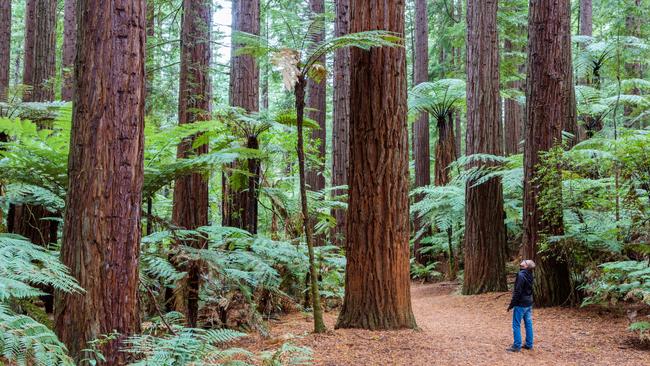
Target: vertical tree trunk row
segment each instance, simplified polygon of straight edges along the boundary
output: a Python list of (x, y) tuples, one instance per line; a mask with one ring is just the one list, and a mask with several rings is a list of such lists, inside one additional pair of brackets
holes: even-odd
[[(227, 166), (222, 176), (222, 225), (241, 228), (255, 234), (257, 230), (258, 195), (259, 179), (259, 159), (247, 159), (247, 161), (239, 161)], [(248, 112), (257, 112), (259, 108), (259, 68), (253, 56), (247, 55), (234, 56), (240, 45), (233, 41), (232, 46), (230, 76), (230, 105), (242, 108)], [(260, 31), (260, 5), (259, 0), (234, 0), (232, 4), (232, 31), (239, 31), (259, 35)], [(244, 185), (236, 184), (231, 180), (233, 169), (246, 169), (249, 174)], [(251, 134), (242, 137), (246, 140), (246, 147), (254, 149), (259, 145), (257, 134)]]
[[(181, 62), (179, 86), (179, 124), (186, 124), (210, 119), (210, 102), (211, 96), (210, 73), (211, 49), (210, 45), (211, 4), (211, 0), (184, 0), (181, 37)], [(174, 191), (172, 221), (176, 226), (191, 230), (208, 224), (208, 183), (201, 173), (194, 173), (176, 180)], [(188, 270), (185, 310), (189, 325), (195, 328), (198, 315), (198, 304), (200, 284), (200, 264), (190, 262)], [(178, 146), (177, 156), (182, 159), (195, 154), (205, 154), (208, 150), (208, 145), (204, 144), (192, 149), (194, 138), (188, 138)], [(205, 246), (205, 241), (194, 238), (182, 244), (199, 248)]]
[[(333, 119), (332, 142), (332, 186), (343, 186), (348, 184), (349, 146), (349, 118), (350, 106), (349, 102), (350, 64), (350, 49), (344, 48), (336, 51), (334, 56), (333, 87)], [(335, 30), (335, 36), (341, 36), (349, 33), (349, 0), (340, 0), (335, 2), (336, 11)], [(346, 210), (336, 209), (333, 214), (336, 220), (336, 225), (332, 233), (333, 243), (344, 247), (347, 223)], [(333, 194), (342, 195), (346, 191), (336, 190)]]
[[(520, 145), (523, 133), (524, 107), (516, 100), (508, 97), (504, 102), (504, 151), (506, 155), (513, 155), (521, 152)], [(519, 80), (509, 82), (508, 88), (522, 90), (523, 88), (523, 82)], [(506, 52), (510, 52), (514, 51), (513, 45), (510, 40), (504, 40), (504, 49)]]
[[(535, 301), (538, 306), (560, 305), (569, 297), (570, 285), (567, 263), (551, 254), (547, 255), (539, 255), (538, 250), (545, 235), (557, 235), (563, 232), (562, 218), (563, 214), (560, 209), (553, 212), (543, 212), (538, 200), (543, 191), (553, 187), (540, 184), (538, 170), (542, 161), (540, 155), (561, 143), (561, 134), (569, 109), (566, 105), (572, 102), (567, 85), (570, 81), (571, 65), (567, 64), (568, 58), (565, 53), (570, 52), (568, 38), (570, 37), (568, 0), (540, 0), (531, 2), (529, 13), (528, 72), (524, 160), (524, 201), (523, 254), (526, 259), (533, 259), (537, 261)], [(560, 176), (553, 184), (561, 184)], [(553, 109), (548, 106), (558, 106)]]
[[(411, 306), (409, 268), (409, 246), (408, 153), (406, 50), (402, 47), (391, 48), (381, 47), (366, 51), (354, 48), (350, 50), (350, 106), (350, 134), (349, 205), (346, 250), (347, 255), (345, 297), (343, 307), (336, 327), (343, 328), (385, 329), (412, 328), (416, 325)], [(350, 33), (381, 29), (404, 35), (404, 1), (359, 0), (350, 3), (351, 16)]]
[[(466, 144), (467, 155), (478, 154), (502, 155), (502, 127), (500, 115), (501, 106), (499, 94), (499, 49), (497, 23), (498, 0), (468, 0), (467, 5), (467, 124)], [(505, 273), (506, 233), (504, 221), (503, 192), (500, 178), (493, 178), (477, 186), (475, 181), (468, 181), (466, 186), (465, 207), (465, 240), (464, 245), (465, 267), (463, 294), (472, 294), (507, 290)]]
[(64, 7), (64, 30), (62, 64), (62, 80), (61, 99), (65, 101), (71, 101), (73, 98), (73, 69), (75, 60), (76, 48), (76, 29), (77, 25), (76, 16), (76, 5), (77, 1), (71, 0), (65, 0)]
[(108, 365), (124, 365), (126, 361), (121, 342), (125, 337), (140, 331), (140, 321), (138, 307), (138, 267), (141, 231), (140, 224), (143, 176), (144, 118), (145, 0), (121, 1), (114, 0), (101, 2), (79, 1), (78, 6), (79, 14), (77, 38), (79, 51), (75, 67), (75, 88), (77, 94), (74, 106), (69, 161), (69, 180), (61, 255), (62, 261), (85, 290), (85, 294), (59, 294), (56, 310), (56, 332), (78, 362), (85, 357), (83, 350), (88, 347), (87, 342), (115, 331), (121, 334), (117, 339), (103, 344), (100, 349)]
[[(415, 187), (423, 187), (431, 184), (430, 160), (429, 114), (425, 112), (419, 115), (413, 125), (413, 152), (415, 163)], [(414, 84), (416, 85), (428, 81), (428, 21), (427, 0), (417, 0), (415, 3), (415, 50), (414, 71)], [(421, 218), (414, 219), (414, 230), (416, 234), (424, 229), (423, 234), (415, 238), (414, 245), (414, 256), (417, 262), (421, 264), (425, 264), (428, 258), (420, 253), (422, 237), (430, 235), (430, 225), (426, 225), (426, 220)], [(422, 195), (415, 197), (416, 202), (421, 201)]]

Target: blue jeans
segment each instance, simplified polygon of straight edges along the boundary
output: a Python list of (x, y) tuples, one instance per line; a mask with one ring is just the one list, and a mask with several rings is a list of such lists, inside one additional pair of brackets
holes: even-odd
[(525, 345), (529, 348), (533, 348), (533, 334), (532, 311), (532, 306), (526, 307), (514, 306), (512, 325), (514, 340), (513, 347), (518, 349), (522, 348), (521, 326), (522, 317), (525, 325), (526, 334)]

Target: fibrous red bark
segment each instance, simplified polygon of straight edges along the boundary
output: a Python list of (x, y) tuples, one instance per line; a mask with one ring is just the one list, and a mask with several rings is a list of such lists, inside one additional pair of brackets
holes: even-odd
[[(367, 51), (355, 48), (351, 49), (350, 66), (350, 106), (350, 136), (349, 202), (346, 250), (347, 255), (345, 297), (343, 307), (336, 327), (344, 328), (385, 329), (412, 328), (416, 326), (411, 307), (409, 269), (408, 138), (407, 117), (406, 53), (403, 47), (380, 47)], [(350, 3), (351, 16), (350, 33), (381, 29), (404, 35), (404, 1), (359, 0)]]
[[(467, 155), (480, 154), (503, 155), (500, 113), (501, 106), (499, 96), (499, 51), (497, 21), (498, 0), (467, 0), (467, 130), (466, 141)], [(465, 267), (463, 289), (463, 294), (475, 294), (494, 291), (507, 291), (505, 271), (506, 241), (506, 230), (504, 221), (503, 192), (500, 178), (493, 178), (479, 185), (473, 180), (466, 182), (465, 209), (465, 230), (464, 243)]]
[(63, 44), (62, 67), (62, 81), (61, 100), (70, 101), (73, 99), (73, 72), (76, 50), (76, 29), (77, 25), (76, 12), (76, 1), (72, 0), (65, 0), (64, 7), (64, 27)]
[[(541, 306), (558, 305), (564, 303), (570, 295), (570, 282), (568, 266), (564, 260), (550, 254), (542, 256), (537, 252), (545, 235), (563, 234), (562, 211), (543, 212), (538, 200), (543, 191), (552, 187), (540, 184), (538, 170), (542, 162), (540, 155), (561, 143), (561, 132), (569, 110), (567, 106), (572, 101), (567, 84), (571, 82), (571, 65), (566, 62), (570, 59), (565, 54), (570, 51), (568, 40), (570, 36), (568, 0), (555, 1), (549, 0), (532, 1), (529, 13), (528, 72), (524, 160), (524, 205), (523, 254), (526, 259), (533, 259), (537, 261), (535, 292), (535, 304)], [(561, 177), (551, 180), (556, 184), (561, 184)]]
[[(332, 184), (334, 187), (348, 185), (347, 174), (349, 155), (349, 84), (350, 80), (349, 67), (350, 50), (345, 47), (336, 51), (334, 56), (333, 99), (332, 160)], [(336, 9), (335, 36), (341, 36), (349, 33), (349, 0), (340, 0), (335, 2)], [(340, 246), (344, 246), (347, 223), (346, 210), (336, 209), (333, 213), (336, 220), (336, 226), (333, 230), (332, 235), (333, 242)], [(335, 194), (340, 196), (346, 192), (336, 189)]]
[[(423, 187), (431, 184), (430, 160), (429, 113), (423, 112), (417, 118), (413, 125), (413, 152), (415, 163), (415, 187)], [(428, 9), (426, 0), (416, 0), (415, 5), (415, 51), (414, 72), (414, 84), (419, 84), (428, 81), (428, 64), (429, 60), (428, 53)], [(423, 234), (417, 237), (414, 242), (414, 252), (415, 260), (421, 264), (426, 264), (428, 258), (420, 252), (422, 237), (430, 235), (431, 230), (425, 219), (416, 216), (414, 223), (415, 234), (423, 230)], [(423, 198), (422, 195), (417, 195), (414, 200), (417, 202)]]
[[(211, 0), (183, 0), (183, 11), (181, 41), (181, 64), (179, 84), (179, 124), (186, 124), (210, 119), (210, 106), (211, 94), (210, 71), (211, 49), (210, 43), (211, 17)], [(199, 173), (194, 173), (177, 179), (174, 188), (174, 200), (172, 216), (172, 221), (176, 226), (191, 230), (208, 224), (208, 183), (205, 177)], [(188, 274), (184, 311), (187, 315), (188, 324), (192, 327), (196, 326), (198, 315), (198, 306), (200, 283), (200, 265), (196, 263), (189, 263)], [(182, 159), (192, 155), (205, 154), (208, 150), (208, 144), (203, 144), (193, 149), (194, 137), (185, 140), (178, 147), (177, 156)], [(183, 244), (191, 247), (200, 248), (205, 245), (205, 241), (194, 237)]]
[(78, 1), (79, 18), (78, 54), (75, 66), (75, 97), (68, 169), (69, 177), (61, 254), (62, 261), (85, 290), (85, 294), (59, 294), (56, 310), (55, 325), (56, 331), (72, 356), (78, 361), (85, 357), (83, 350), (88, 347), (87, 342), (117, 331), (118, 337), (101, 345), (100, 350), (109, 365), (122, 365), (126, 363), (126, 354), (121, 351), (124, 338), (140, 331), (140, 320), (138, 308), (138, 266), (140, 247), (142, 186), (143, 182), (144, 116), (145, 0), (118, 1), (112, 0), (100, 2)]

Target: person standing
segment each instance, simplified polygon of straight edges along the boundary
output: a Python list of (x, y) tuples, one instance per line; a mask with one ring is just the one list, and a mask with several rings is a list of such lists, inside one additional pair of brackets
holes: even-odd
[(512, 346), (507, 349), (508, 352), (518, 352), (522, 349), (521, 323), (522, 319), (524, 320), (526, 335), (525, 342), (523, 348), (529, 350), (533, 350), (533, 329), (532, 316), (533, 294), (533, 281), (534, 279), (532, 270), (536, 267), (533, 260), (523, 260), (520, 264), (520, 270), (517, 275), (515, 282), (512, 299), (508, 307), (507, 312), (514, 308), (512, 323), (514, 341)]

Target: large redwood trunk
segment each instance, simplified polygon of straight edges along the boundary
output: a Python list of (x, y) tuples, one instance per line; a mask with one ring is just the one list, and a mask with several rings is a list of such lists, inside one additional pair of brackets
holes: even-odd
[[(415, 163), (415, 187), (422, 187), (431, 185), (430, 159), (429, 118), (428, 113), (421, 113), (417, 118), (413, 125), (413, 152)], [(427, 0), (416, 0), (415, 5), (415, 50), (414, 73), (414, 84), (416, 85), (428, 81), (428, 21)], [(417, 217), (414, 221), (414, 229), (416, 234), (423, 230), (423, 235), (416, 237), (414, 244), (414, 256), (416, 261), (421, 264), (426, 264), (428, 257), (420, 253), (422, 247), (421, 240), (424, 236), (430, 235), (431, 230), (425, 219)], [(423, 198), (421, 194), (415, 197), (415, 201), (418, 202)]]
[[(367, 51), (351, 48), (350, 71), (350, 106), (350, 137), (349, 202), (346, 250), (347, 255), (345, 299), (337, 324), (338, 328), (392, 329), (417, 327), (411, 308), (409, 271), (409, 247), (408, 150), (406, 60), (405, 48), (400, 47), (392, 48), (382, 47)], [(381, 29), (404, 35), (404, 1), (359, 0), (350, 3), (351, 16), (350, 33)]]
[[(11, 0), (0, 0), (0, 101), (5, 101), (7, 96), (7, 92), (9, 84), (10, 58), (11, 40)], [(0, 133), (0, 139), (5, 134)]]
[[(346, 48), (336, 50), (334, 57), (333, 86), (333, 119), (332, 142), (332, 186), (343, 186), (348, 184), (347, 175), (349, 156), (349, 88), (350, 76), (349, 71), (350, 63), (350, 51)], [(349, 0), (340, 0), (335, 2), (336, 11), (335, 30), (335, 36), (341, 36), (349, 33)], [(336, 222), (336, 226), (333, 230), (332, 235), (333, 243), (341, 247), (345, 245), (345, 239), (347, 223), (346, 210), (338, 209), (333, 212)], [(336, 190), (335, 195), (342, 195), (346, 191)]]
[[(211, 95), (210, 72), (211, 49), (210, 44), (211, 0), (184, 0), (181, 37), (181, 64), (179, 84), (179, 124), (184, 124), (208, 120), (210, 116), (210, 103)], [(205, 177), (199, 172), (177, 179), (174, 188), (172, 220), (176, 226), (191, 230), (208, 224), (208, 183)], [(195, 327), (198, 315), (198, 306), (200, 283), (200, 263), (190, 263), (187, 269), (188, 276), (184, 308), (188, 323), (191, 327)], [(197, 154), (205, 154), (208, 150), (208, 144), (203, 144), (197, 148), (192, 148), (194, 137), (182, 142), (178, 147), (177, 157), (182, 158)], [(182, 244), (198, 248), (205, 246), (205, 241), (195, 238)]]
[(454, 136), (454, 128), (451, 114), (437, 115), (437, 122), (438, 138), (435, 149), (434, 185), (439, 186), (447, 185), (450, 181), (450, 174), (449, 165), (457, 159), (456, 152), (456, 140)]
[(89, 346), (87, 342), (115, 331), (121, 334), (118, 338), (99, 347), (108, 365), (125, 365), (126, 354), (120, 351), (124, 338), (140, 331), (140, 320), (138, 308), (138, 271), (143, 173), (144, 119), (145, 0), (120, 1), (112, 0), (100, 2), (78, 1), (79, 18), (77, 35), (78, 53), (75, 68), (75, 90), (71, 141), (68, 168), (70, 178), (67, 194), (64, 230), (61, 254), (62, 261), (85, 290), (84, 294), (59, 294), (56, 310), (56, 332), (76, 360), (91, 356), (82, 351)]
[(572, 62), (571, 26), (571, 1), (567, 1), (566, 17), (562, 20), (568, 29), (568, 35), (561, 38), (562, 42), (561, 46), (566, 59), (565, 62), (568, 66), (569, 70), (566, 83), (564, 84), (566, 89), (566, 94), (569, 101), (564, 106), (566, 109), (565, 113), (563, 129), (565, 131), (573, 136), (567, 140), (567, 148), (570, 148), (576, 144), (578, 135), (577, 113), (576, 108), (576, 101)]
[[(499, 82), (499, 51), (497, 21), (498, 0), (467, 0), (467, 128), (466, 141), (467, 155), (478, 154), (502, 155), (502, 132), (500, 115)], [(507, 291), (505, 268), (506, 246), (506, 230), (504, 221), (503, 194), (502, 184), (500, 178), (494, 178), (477, 186), (475, 181), (469, 180), (466, 185), (465, 208), (465, 230), (464, 243), (465, 267), (463, 289), (463, 294), (475, 294), (494, 291)]]
[[(513, 155), (521, 152), (520, 145), (523, 133), (524, 107), (515, 99), (507, 98), (504, 102), (504, 139), (505, 155)], [(508, 88), (523, 90), (523, 83), (519, 80), (509, 82)], [(504, 43), (504, 48), (506, 52), (510, 52), (514, 51), (513, 46), (511, 41), (507, 40)]]
[[(247, 159), (247, 161), (239, 161), (228, 165), (224, 170), (222, 178), (222, 225), (242, 228), (254, 234), (257, 232), (258, 204), (259, 170), (259, 159)], [(254, 57), (249, 55), (231, 56), (230, 81), (230, 105), (242, 108), (248, 112), (255, 112), (259, 110), (259, 67)], [(232, 31), (238, 31), (259, 35), (260, 31), (260, 5), (259, 0), (233, 0), (232, 5)], [(231, 181), (232, 175), (232, 169), (247, 169), (249, 174), (245, 184), (237, 184)], [(256, 133), (251, 133), (243, 137), (246, 141), (246, 148), (257, 148), (259, 144)], [(240, 45), (233, 41), (231, 55), (235, 54)]]
[[(306, 177), (306, 183), (309, 190), (314, 191), (319, 191), (325, 189), (325, 184), (324, 167), (326, 155), (326, 80), (322, 80), (317, 82), (311, 78), (307, 80), (307, 98), (306, 107), (308, 108), (307, 117), (312, 119), (318, 123), (319, 128), (311, 130), (311, 140), (318, 145), (318, 165), (309, 167)], [(317, 17), (322, 17), (325, 5), (323, 0), (310, 0), (309, 3), (312, 14)], [(312, 36), (312, 38), (315, 44), (321, 43), (325, 38), (325, 28), (323, 25), (320, 31)], [(314, 245), (319, 246), (324, 244), (325, 240), (324, 235), (314, 235)], [(326, 60), (324, 55), (316, 61), (326, 67)]]
[[(543, 256), (537, 253), (544, 236), (561, 234), (563, 230), (561, 209), (554, 212), (543, 212), (537, 200), (543, 192), (552, 187), (539, 183), (537, 171), (542, 160), (539, 155), (561, 143), (561, 132), (569, 110), (566, 105), (572, 101), (566, 85), (570, 82), (571, 69), (566, 52), (570, 52), (567, 40), (570, 36), (568, 6), (568, 0), (555, 1), (549, 0), (531, 1), (529, 17), (528, 72), (524, 160), (524, 205), (523, 254), (526, 259), (534, 259), (538, 263), (535, 287), (535, 304), (541, 306), (549, 306), (562, 304), (568, 299), (571, 287), (567, 262), (551, 253)], [(561, 178), (546, 180), (554, 184), (561, 184)]]
[(64, 27), (62, 65), (62, 79), (61, 100), (70, 101), (73, 99), (73, 72), (76, 50), (76, 28), (77, 24), (76, 17), (76, 5), (77, 1), (73, 0), (65, 0), (64, 5)]

